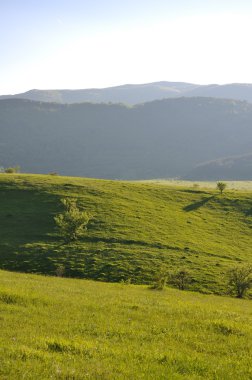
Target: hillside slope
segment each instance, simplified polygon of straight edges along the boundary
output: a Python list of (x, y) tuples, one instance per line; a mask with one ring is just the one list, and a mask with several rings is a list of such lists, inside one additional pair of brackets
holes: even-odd
[(234, 173), (236, 173), (235, 176), (236, 180), (246, 180), (252, 178), (252, 154), (245, 155), (233, 156), (221, 158), (207, 162), (202, 163), (193, 168), (188, 175), (184, 177), (191, 178), (195, 180), (207, 180), (211, 181), (220, 179), (231, 180), (234, 178)]
[(69, 279), (60, 279), (31, 275), (17, 274), (0, 271), (0, 302), (1, 316), (0, 321), (1, 337), (0, 354), (1, 360), (0, 379), (22, 379), (30, 380), (61, 379), (163, 379), (193, 380), (198, 379), (246, 380), (251, 378), (252, 322), (251, 301), (238, 300), (221, 297), (202, 295), (168, 289), (162, 292), (152, 291), (142, 286), (111, 284)]
[[(189, 289), (207, 292), (226, 293), (225, 274), (228, 269), (242, 263), (252, 263), (251, 243), (252, 211), (251, 192), (228, 191), (221, 197), (215, 190), (199, 189), (177, 186), (61, 177), (26, 175), (11, 175), (1, 174), (0, 179), (0, 228), (1, 232), (0, 251), (0, 265), (2, 269), (50, 274), (55, 274), (58, 266), (63, 265), (68, 276), (110, 281), (130, 280), (135, 283), (151, 283), (163, 267), (171, 271), (186, 267), (191, 273), (193, 280)], [(63, 209), (59, 200), (63, 197), (78, 197), (79, 207), (84, 207), (95, 215), (87, 234), (78, 242), (62, 246), (62, 241), (56, 230), (53, 217)]]
[[(185, 177), (199, 164), (222, 157), (251, 154), (252, 138), (252, 107), (249, 103), (207, 98), (181, 98), (152, 102), (130, 108), (122, 105), (88, 104), (61, 105), (54, 103), (42, 103), (25, 100), (0, 100), (0, 132), (1, 136), (0, 165), (6, 167), (18, 164), (24, 172), (41, 173), (58, 172), (63, 175), (118, 179), (143, 179)], [(229, 179), (239, 178), (240, 167), (234, 166), (234, 170), (229, 175)]]

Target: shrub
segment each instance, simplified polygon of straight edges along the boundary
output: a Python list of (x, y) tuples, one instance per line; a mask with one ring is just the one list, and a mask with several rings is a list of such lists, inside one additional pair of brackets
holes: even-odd
[(251, 288), (252, 284), (252, 267), (251, 265), (247, 265), (245, 266), (235, 267), (228, 271), (227, 275), (228, 283), (228, 287), (229, 293), (233, 294), (238, 298), (242, 298), (246, 295), (247, 291)]
[(161, 268), (159, 272), (156, 275), (156, 277), (153, 284), (149, 287), (152, 289), (159, 290), (163, 290), (165, 287), (167, 282), (168, 276), (168, 274), (165, 268)]
[(56, 268), (55, 272), (57, 277), (63, 277), (65, 273), (65, 267), (62, 265), (58, 265)]
[(20, 167), (18, 166), (14, 166), (16, 167), (10, 167), (5, 169), (4, 172), (9, 174), (12, 173), (19, 173), (20, 171)]
[(80, 210), (77, 205), (77, 199), (73, 198), (66, 198), (61, 200), (61, 201), (65, 208), (64, 212), (54, 217), (55, 222), (60, 233), (66, 243), (76, 240), (80, 237), (87, 228), (88, 223), (92, 217), (92, 215), (85, 211)]
[(190, 272), (185, 269), (181, 269), (176, 272), (170, 275), (170, 283), (176, 287), (181, 290), (185, 290), (192, 280), (190, 273)]

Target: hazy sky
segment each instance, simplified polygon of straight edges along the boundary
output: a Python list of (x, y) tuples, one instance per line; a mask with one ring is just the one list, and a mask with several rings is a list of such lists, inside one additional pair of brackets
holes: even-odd
[(142, 83), (165, 80), (170, 81), (184, 81), (196, 83), (220, 83), (241, 82), (252, 83), (252, 0), (70, 0), (0, 0), (0, 94), (16, 93), (35, 88), (47, 89), (104, 87), (129, 83)]

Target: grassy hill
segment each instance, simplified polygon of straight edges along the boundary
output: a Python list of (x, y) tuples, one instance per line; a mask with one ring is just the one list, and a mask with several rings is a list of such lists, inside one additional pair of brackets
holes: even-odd
[[(166, 185), (153, 182), (145, 183), (87, 179), (53, 176), (31, 175), (13, 175), (1, 174), (0, 179), (0, 227), (1, 231), (0, 252), (0, 268), (9, 270), (31, 272), (54, 275), (59, 265), (64, 265), (67, 276), (93, 279), (105, 281), (130, 281), (138, 284), (151, 283), (162, 267), (172, 271), (183, 268), (190, 270), (193, 280), (189, 289), (207, 292), (226, 293), (225, 274), (230, 267), (244, 263), (252, 263), (251, 243), (252, 211), (251, 191), (228, 190), (221, 196), (213, 189), (180, 186), (170, 183)], [(84, 207), (95, 215), (87, 234), (77, 242), (64, 246), (55, 228), (53, 217), (62, 210), (60, 199), (64, 197), (77, 197), (80, 207)]]
[(167, 288), (164, 292), (153, 291), (144, 286), (101, 283), (84, 280), (62, 279), (32, 275), (11, 273), (0, 271), (0, 326), (1, 332), (0, 343), (0, 376), (1, 380), (18, 379), (75, 379), (100, 379), (104, 380), (121, 379), (168, 379), (181, 380), (198, 379), (247, 380), (252, 377), (251, 363), (252, 343), (252, 324), (251, 301), (212, 296), (180, 291)]

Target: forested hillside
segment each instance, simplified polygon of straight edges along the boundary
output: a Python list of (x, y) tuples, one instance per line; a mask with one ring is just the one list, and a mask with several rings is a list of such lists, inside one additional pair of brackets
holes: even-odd
[[(17, 99), (0, 100), (0, 132), (1, 136), (0, 165), (4, 167), (19, 165), (24, 172), (42, 173), (55, 172), (65, 175), (118, 179), (137, 179), (183, 177), (193, 178), (193, 169), (204, 162), (225, 157), (250, 154), (252, 143), (252, 105), (245, 102), (207, 98), (180, 98), (152, 102), (132, 107), (118, 104), (93, 104), (87, 103), (68, 105), (62, 105), (54, 103), (43, 103)], [(247, 179), (251, 178), (248, 172), (241, 178), (241, 166), (235, 166), (228, 173), (228, 179)], [(210, 178), (218, 179), (219, 171)], [(208, 177), (204, 171), (204, 179)], [(223, 171), (222, 178), (226, 177)], [(202, 178), (197, 174), (197, 179)]]

